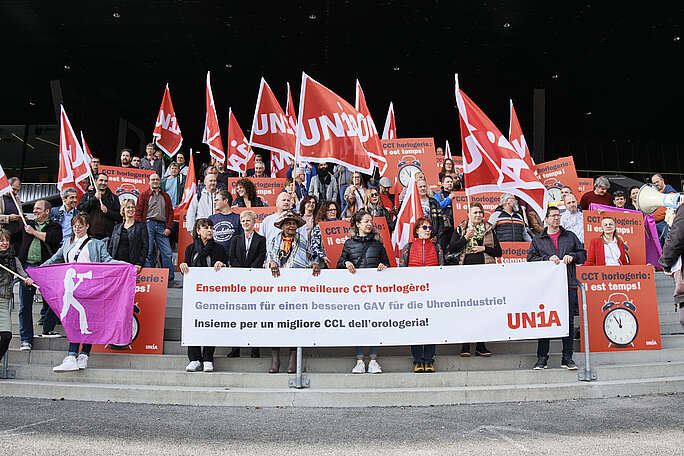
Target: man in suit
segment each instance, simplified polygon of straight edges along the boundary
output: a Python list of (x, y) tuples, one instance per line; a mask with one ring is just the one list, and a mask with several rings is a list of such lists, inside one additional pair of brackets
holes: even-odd
[[(266, 239), (262, 236), (254, 231), (256, 216), (255, 212), (248, 210), (244, 210), (240, 215), (240, 222), (243, 232), (233, 237), (230, 244), (229, 259), (231, 267), (240, 268), (263, 268), (266, 255)], [(240, 357), (240, 352), (239, 347), (234, 347), (227, 357)], [(257, 358), (261, 356), (258, 348), (253, 348), (251, 352), (251, 358)]]

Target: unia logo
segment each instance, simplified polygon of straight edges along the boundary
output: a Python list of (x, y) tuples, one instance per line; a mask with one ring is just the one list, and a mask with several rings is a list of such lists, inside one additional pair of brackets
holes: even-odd
[(150, 344), (152, 345), (146, 345), (145, 348), (147, 350), (157, 350), (158, 348), (159, 347), (155, 344)]
[(508, 327), (512, 329), (529, 328), (545, 328), (555, 326), (561, 326), (559, 317), (556, 311), (544, 312), (544, 304), (539, 304), (539, 312), (525, 312), (507, 313)]

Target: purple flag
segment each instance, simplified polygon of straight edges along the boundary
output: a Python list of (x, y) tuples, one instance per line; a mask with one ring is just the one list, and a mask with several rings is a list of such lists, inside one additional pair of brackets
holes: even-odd
[(51, 308), (60, 319), (70, 342), (97, 344), (114, 344), (125, 345), (131, 343), (132, 322), (136, 277), (136, 267), (126, 263), (66, 263), (26, 269), (29, 275), (40, 288), (41, 293)]
[(659, 269), (660, 269), (659, 260), (662, 253), (662, 248), (659, 239), (653, 214), (643, 214), (641, 211), (615, 207), (596, 203), (591, 203), (589, 207), (590, 210), (599, 210), (617, 212), (626, 212), (642, 214), (644, 217), (645, 237), (646, 255), (646, 262)]

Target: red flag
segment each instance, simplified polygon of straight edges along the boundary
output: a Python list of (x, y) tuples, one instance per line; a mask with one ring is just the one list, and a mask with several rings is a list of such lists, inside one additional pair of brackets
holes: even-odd
[(360, 133), (357, 119), (360, 114), (357, 110), (343, 99), (327, 88), (303, 73), (300, 97), (296, 153), (296, 161), (323, 162), (330, 162), (342, 165), (350, 169), (368, 173), (372, 172), (373, 164), (360, 139)]
[(407, 186), (407, 191), (398, 214), (395, 228), (392, 234), (391, 239), (392, 245), (394, 249), (394, 254), (397, 266), (399, 266), (401, 251), (408, 243), (414, 240), (413, 232), (416, 220), (424, 216), (424, 213), (418, 192), (417, 184), (415, 180), (415, 175), (412, 174), (408, 185)]
[(508, 192), (518, 196), (528, 203), (544, 219), (547, 203), (547, 196), (545, 188), (534, 173), (518, 154), (514, 148), (479, 107), (459, 89), (457, 74), (455, 89), (462, 130), (463, 154), (466, 194), (471, 195), (488, 192)]
[(80, 132), (82, 148), (82, 149), (84, 153), (84, 158), (87, 166), (90, 168), (91, 163), (93, 158), (93, 156), (84, 138), (83, 132), (81, 130)]
[(512, 100), (510, 100), (510, 113), (509, 136), (509, 141), (520, 158), (526, 163), (528, 167), (536, 173), (536, 165), (532, 158), (529, 150), (515, 111)]
[(453, 160), (452, 154), (450, 148), (449, 142), (447, 139), (446, 143), (444, 159), (449, 159)]
[(156, 144), (167, 156), (172, 157), (179, 151), (183, 140), (181, 132), (172, 103), (168, 84), (166, 84), (165, 90), (153, 133)]
[(0, 166), (0, 196), (1, 196), (11, 191), (12, 189), (10, 185), (9, 180), (6, 175), (1, 165)]
[(372, 118), (368, 107), (366, 103), (365, 96), (358, 80), (356, 80), (356, 95), (355, 108), (361, 114), (357, 117), (357, 121), (360, 132), (360, 138), (372, 162), (379, 170), (379, 174), (383, 175), (387, 166), (387, 161), (383, 154), (382, 145), (376, 127)]
[(388, 111), (382, 137), (383, 140), (388, 139), (396, 139), (397, 135), (395, 119), (393, 107), (393, 103), (391, 101)]
[(221, 139), (219, 125), (212, 92), (210, 80), (210, 72), (207, 72), (206, 87), (206, 110), (205, 127), (202, 142), (209, 146), (210, 155), (217, 160), (221, 162), (225, 162), (225, 155)]
[(174, 219), (179, 222), (183, 219), (183, 215), (186, 213), (192, 198), (195, 196), (197, 188), (194, 165), (193, 151), (190, 148), (189, 153), (189, 159), (188, 170), (182, 199), (176, 208), (174, 208)]
[(70, 123), (63, 106), (59, 105), (61, 109), (60, 119), (59, 169), (57, 187), (60, 191), (66, 187), (73, 187), (80, 193), (79, 198), (85, 191), (88, 185), (80, 183), (89, 178), (90, 169), (86, 164), (85, 155)]
[(226, 168), (241, 173), (246, 173), (248, 161), (253, 163), (253, 152), (231, 109), (229, 109), (228, 137), (227, 142), (228, 146)]
[(271, 172), (278, 177), (284, 177), (289, 167), (294, 161), (294, 153), (296, 142), (295, 132), (265, 79), (262, 77), (251, 131), (250, 142), (252, 146), (264, 148), (271, 151)]

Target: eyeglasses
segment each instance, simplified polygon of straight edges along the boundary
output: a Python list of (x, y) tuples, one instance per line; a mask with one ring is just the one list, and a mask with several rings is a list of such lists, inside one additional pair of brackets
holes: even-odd
[(377, 195), (379, 194), (374, 192), (369, 195), (372, 197), (374, 197), (379, 196)]
[(430, 231), (432, 230), (432, 226), (428, 225), (422, 225), (422, 227), (421, 228), (426, 231)]
[(327, 212), (337, 212), (337, 209), (333, 207), (334, 208), (329, 208), (328, 207)]

